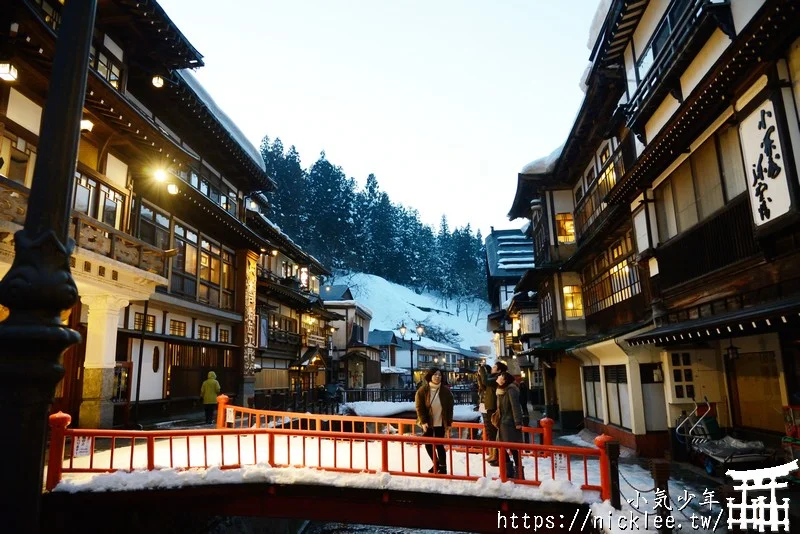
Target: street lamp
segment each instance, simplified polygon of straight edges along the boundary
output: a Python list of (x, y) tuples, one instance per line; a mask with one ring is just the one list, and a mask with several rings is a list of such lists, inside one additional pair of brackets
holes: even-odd
[[(424, 327), (421, 323), (416, 326), (416, 331), (418, 335), (417, 339), (415, 340), (413, 336), (409, 338), (410, 344), (410, 359), (412, 374), (412, 380), (413, 378), (414, 369), (413, 358), (413, 349), (414, 351), (413, 343), (414, 341), (421, 341), (421, 338), (424, 333)], [(407, 330), (407, 328), (404, 323), (401, 323), (399, 330), (402, 338), (405, 342), (405, 337)]]
[(97, 0), (67, 1), (63, 9), (49, 85), (59, 90), (50, 92), (44, 108), (36, 161), (24, 227), (14, 235), (15, 255), (12, 266), (0, 283), (0, 303), (9, 309), (9, 316), (0, 326), (0, 419), (3, 423), (6, 437), (0, 441), (0, 469), (6, 482), (0, 490), (0, 500), (4, 505), (4, 527), (11, 532), (38, 532), (47, 418), (57, 383), (65, 373), (59, 358), (68, 347), (81, 341), (80, 335), (62, 324), (60, 317), (62, 311), (72, 308), (78, 299), (77, 288), (70, 272), (70, 257), (75, 244), (69, 236), (74, 179), (87, 79), (90, 46), (93, 32)]

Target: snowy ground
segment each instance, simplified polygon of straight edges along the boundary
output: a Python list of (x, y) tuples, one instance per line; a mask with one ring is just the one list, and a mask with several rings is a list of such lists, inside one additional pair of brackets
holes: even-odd
[[(349, 408), (354, 413), (359, 416), (368, 417), (391, 417), (397, 414), (416, 411), (414, 402), (382, 402), (360, 401), (343, 404), (341, 408)], [(453, 417), (455, 421), (470, 422), (476, 422), (480, 420), (480, 413), (476, 410), (474, 405), (455, 405)]]

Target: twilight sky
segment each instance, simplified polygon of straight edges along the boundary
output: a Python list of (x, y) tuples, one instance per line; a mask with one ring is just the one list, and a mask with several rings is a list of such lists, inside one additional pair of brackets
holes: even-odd
[(205, 64), (195, 76), (257, 147), (264, 136), (280, 137), (287, 148), (295, 144), (307, 169), (324, 149), (328, 159), (363, 186), (369, 173), (375, 173), (381, 188), (396, 202), (418, 209), (424, 222), (437, 227), (442, 213), (447, 215), (451, 228), (469, 223), (485, 235), (490, 229), (522, 227), (523, 220), (509, 222), (507, 217), (516, 187), (517, 172), (528, 162), (548, 154), (564, 141), (583, 97), (578, 83), (589, 60), (588, 33), (598, 0), (281, 0), (236, 0), (223, 3), (192, 0), (159, 0), (162, 7), (204, 57)]

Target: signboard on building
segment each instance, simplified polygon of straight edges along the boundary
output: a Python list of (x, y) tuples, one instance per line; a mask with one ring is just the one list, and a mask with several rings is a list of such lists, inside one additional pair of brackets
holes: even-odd
[(778, 119), (773, 101), (768, 98), (741, 122), (739, 129), (742, 146), (751, 212), (757, 229), (789, 213), (792, 209), (792, 199), (784, 157), (784, 151), (778, 129)]
[(255, 366), (255, 354), (257, 341), (256, 332), (256, 302), (257, 280), (257, 257), (247, 253), (246, 262), (246, 273), (245, 284), (244, 307), (243, 313), (244, 319), (244, 341), (243, 346), (244, 362), (244, 376), (254, 376)]

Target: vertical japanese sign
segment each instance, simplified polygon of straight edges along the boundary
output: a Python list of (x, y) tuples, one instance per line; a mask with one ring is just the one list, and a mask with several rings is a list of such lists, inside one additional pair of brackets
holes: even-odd
[(784, 168), (783, 151), (777, 129), (777, 119), (773, 102), (768, 98), (740, 123), (740, 134), (744, 156), (748, 192), (754, 223), (758, 227), (773, 221), (789, 212), (792, 205), (787, 175)]
[(257, 280), (257, 264), (255, 258), (248, 253), (246, 263), (245, 297), (244, 322), (244, 341), (243, 345), (244, 361), (244, 376), (254, 376), (255, 355), (257, 339), (256, 336), (256, 302)]

